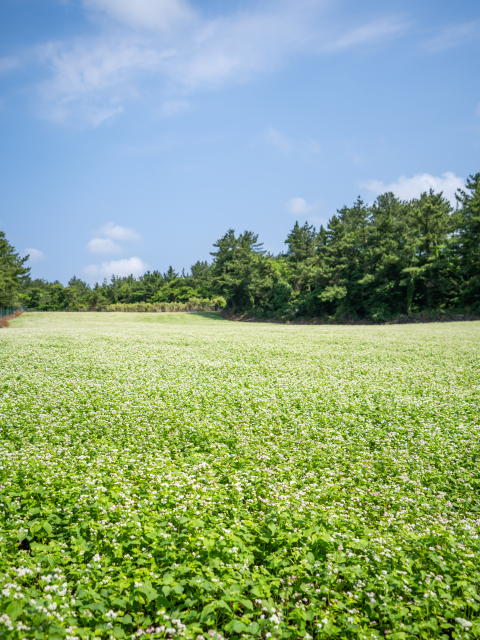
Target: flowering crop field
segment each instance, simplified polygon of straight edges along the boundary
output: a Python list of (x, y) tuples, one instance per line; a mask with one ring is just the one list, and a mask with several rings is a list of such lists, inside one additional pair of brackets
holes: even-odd
[(213, 640), (244, 638), (443, 638), (480, 637), (480, 323), (379, 326), (293, 326), (228, 322), (213, 314), (24, 313), (0, 334), (0, 637), (79, 640), (83, 638), (185, 638)]

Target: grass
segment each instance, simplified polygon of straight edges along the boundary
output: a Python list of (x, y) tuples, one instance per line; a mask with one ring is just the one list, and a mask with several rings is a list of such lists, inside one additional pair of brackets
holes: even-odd
[(214, 314), (37, 313), (21, 315), (0, 333), (0, 637), (75, 640), (83, 638), (311, 638), (471, 638), (480, 635), (480, 465), (479, 417), (480, 323), (379, 326), (295, 326), (231, 323)]

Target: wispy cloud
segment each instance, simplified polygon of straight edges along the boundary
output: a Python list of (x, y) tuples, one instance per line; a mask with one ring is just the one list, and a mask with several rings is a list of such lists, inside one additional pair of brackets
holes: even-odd
[(110, 239), (117, 240), (129, 240), (138, 241), (141, 239), (141, 235), (133, 229), (124, 227), (119, 225), (115, 225), (113, 222), (109, 222), (101, 227), (98, 231), (98, 235), (103, 235)]
[(100, 238), (96, 237), (89, 241), (86, 246), (87, 250), (93, 253), (122, 253), (122, 247), (114, 242), (111, 238)]
[(93, 12), (102, 13), (130, 27), (165, 32), (191, 23), (196, 20), (196, 15), (192, 7), (185, 0), (165, 0), (154, 2), (150, 0), (83, 0), (84, 6)]
[(7, 73), (17, 68), (20, 64), (19, 58), (15, 57), (0, 57), (0, 74)]
[(270, 126), (265, 133), (265, 140), (270, 144), (280, 150), (288, 153), (293, 149), (293, 145), (289, 139), (279, 131)]
[(190, 101), (182, 99), (176, 100), (165, 100), (161, 105), (160, 114), (167, 117), (177, 115), (184, 112), (189, 110), (191, 107)]
[(45, 258), (43, 252), (37, 249), (33, 248), (26, 248), (24, 252), (24, 255), (29, 255), (29, 259), (28, 262), (35, 263), (42, 262)]
[(392, 192), (401, 199), (406, 200), (419, 197), (422, 193), (427, 192), (432, 189), (436, 192), (443, 192), (443, 194), (454, 206), (456, 202), (455, 195), (457, 189), (464, 187), (465, 183), (464, 179), (456, 176), (453, 172), (446, 172), (439, 176), (434, 176), (427, 173), (417, 174), (412, 177), (401, 176), (397, 181), (387, 184), (377, 180), (372, 180), (360, 182), (360, 186), (378, 195), (388, 192)]
[(288, 212), (294, 215), (305, 215), (309, 213), (317, 208), (317, 204), (308, 204), (305, 199), (299, 197), (295, 197), (286, 202), (286, 207)]
[(480, 37), (480, 20), (469, 22), (451, 26), (442, 29), (439, 34), (425, 43), (425, 48), (433, 53), (444, 51), (464, 44), (472, 40)]
[(409, 25), (402, 17), (388, 17), (387, 18), (376, 20), (354, 29), (330, 43), (324, 47), (328, 50), (337, 50), (350, 48), (356, 46), (381, 42), (382, 41), (398, 35), (406, 30)]
[(71, 43), (49, 43), (38, 48), (39, 57), (50, 70), (51, 77), (38, 86), (41, 103), (41, 113), (47, 118), (60, 123), (73, 120), (96, 127), (120, 114), (124, 111), (124, 103), (139, 98), (139, 92), (133, 81), (133, 76), (158, 69), (162, 56), (167, 54), (146, 47), (125, 38), (87, 41), (82, 39)]
[(318, 154), (321, 150), (319, 143), (315, 140), (308, 137), (300, 139), (289, 137), (273, 127), (269, 126), (264, 133), (263, 138), (268, 144), (285, 153), (289, 153), (293, 151)]
[(131, 275), (137, 277), (145, 273), (149, 268), (147, 264), (142, 261), (139, 257), (130, 257), (132, 258), (116, 260), (108, 262), (102, 262), (101, 265), (88, 265), (84, 270), (85, 273), (92, 278), (109, 278), (113, 275), (123, 277)]
[(237, 11), (209, 18), (204, 17), (186, 0), (83, 0), (83, 8), (98, 26), (98, 35), (46, 43), (37, 48), (37, 58), (48, 70), (49, 77), (39, 87), (42, 115), (57, 122), (77, 121), (85, 125), (95, 127), (118, 117), (132, 101), (148, 101), (155, 104), (155, 111), (167, 116), (179, 113), (189, 108), (189, 94), (200, 88), (216, 88), (230, 82), (242, 82), (278, 68), (294, 55), (302, 54), (319, 55), (384, 41), (399, 36), (408, 26), (398, 17), (387, 17), (345, 29), (326, 14), (327, 0), (262, 0), (245, 4)]

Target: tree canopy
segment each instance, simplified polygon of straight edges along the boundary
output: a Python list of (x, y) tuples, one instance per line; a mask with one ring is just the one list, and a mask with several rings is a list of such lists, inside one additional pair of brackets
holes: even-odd
[(285, 240), (285, 250), (277, 255), (266, 252), (256, 233), (248, 231), (238, 234), (231, 228), (213, 244), (212, 262), (198, 261), (190, 267), (190, 273), (178, 273), (170, 266), (166, 273), (150, 271), (139, 277), (116, 277), (92, 286), (73, 276), (66, 287), (57, 281), (32, 280), (23, 264), (27, 258), (20, 258), (0, 233), (0, 293), (3, 306), (20, 302), (29, 308), (49, 310), (57, 309), (102, 308), (112, 304), (187, 302), (195, 298), (210, 299), (222, 295), (231, 311), (248, 313), (263, 318), (327, 317), (331, 319), (364, 318), (382, 322), (396, 315), (422, 311), (464, 309), (480, 313), (480, 172), (469, 177), (464, 190), (458, 190), (456, 210), (441, 193), (425, 192), (418, 198), (403, 202), (392, 193), (385, 193), (368, 206), (359, 198), (350, 207), (344, 206), (318, 231), (312, 224), (296, 222)]
[(22, 283), (22, 279), (29, 273), (30, 269), (23, 264), (28, 260), (29, 255), (21, 258), (7, 240), (4, 232), (0, 231), (0, 307), (7, 308), (18, 304), (18, 293)]

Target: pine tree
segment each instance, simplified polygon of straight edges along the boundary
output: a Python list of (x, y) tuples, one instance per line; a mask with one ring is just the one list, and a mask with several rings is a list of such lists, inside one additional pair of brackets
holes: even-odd
[(306, 222), (301, 227), (297, 221), (284, 243), (288, 245), (287, 260), (290, 268), (292, 285), (295, 291), (310, 291), (314, 278), (317, 262), (316, 250), (317, 240), (317, 234), (315, 228)]
[(30, 268), (23, 266), (30, 256), (26, 256), (21, 258), (7, 240), (4, 232), (0, 231), (0, 307), (7, 308), (18, 304), (18, 296), (21, 286), (23, 277), (29, 273)]
[(213, 245), (218, 249), (210, 254), (215, 258), (212, 267), (212, 286), (217, 293), (225, 297), (228, 306), (233, 309), (253, 309), (262, 300), (264, 292), (272, 288), (274, 272), (265, 256), (262, 243), (258, 243), (258, 235), (248, 230), (236, 237), (234, 230), (231, 229)]
[(476, 312), (480, 311), (480, 173), (468, 177), (466, 184), (466, 190), (459, 190), (457, 197), (460, 207), (454, 216), (455, 232), (455, 248), (459, 263), (462, 280), (461, 302), (466, 305), (471, 305)]
[(317, 237), (318, 255), (315, 288), (306, 300), (306, 307), (309, 314), (320, 313), (336, 314), (342, 316), (358, 315), (362, 313), (362, 301), (360, 287), (357, 281), (364, 275), (364, 268), (363, 264), (366, 258), (365, 246), (368, 234), (368, 227), (370, 212), (359, 197), (352, 208), (344, 207), (333, 216), (329, 222), (326, 229), (321, 229)]

